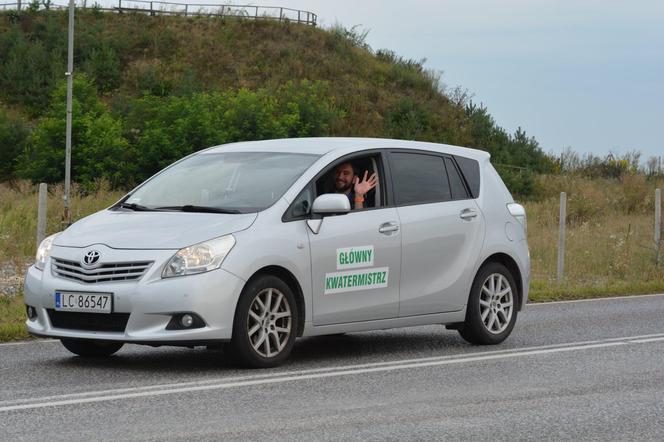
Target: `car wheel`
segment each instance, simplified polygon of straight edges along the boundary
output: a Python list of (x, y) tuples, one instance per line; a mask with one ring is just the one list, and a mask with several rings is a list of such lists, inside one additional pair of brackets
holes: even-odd
[(104, 357), (112, 355), (121, 349), (124, 344), (122, 343), (107, 341), (88, 340), (68, 339), (61, 339), (61, 342), (66, 349), (73, 353), (82, 357)]
[(516, 305), (517, 287), (513, 277), (506, 267), (499, 263), (494, 262), (483, 266), (476, 276), (472, 286), (467, 307), (465, 322), (459, 330), (460, 335), (467, 341), (473, 344), (485, 345), (499, 344), (507, 338), (513, 329), (517, 315)]
[(280, 364), (287, 358), (291, 351), (295, 341), (299, 316), (294, 295), (288, 285), (280, 279), (271, 275), (262, 275), (248, 283), (242, 293), (236, 310), (233, 327), (233, 333), (230, 348), (234, 357), (243, 365), (258, 368), (274, 367)]

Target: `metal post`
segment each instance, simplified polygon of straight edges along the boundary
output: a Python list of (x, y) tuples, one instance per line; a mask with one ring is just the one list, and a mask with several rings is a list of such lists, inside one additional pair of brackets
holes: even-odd
[(224, 4), (223, 6), (222, 4), (221, 9), (220, 17), (223, 18), (224, 14)]
[(68, 44), (68, 69), (66, 74), (67, 78), (67, 94), (66, 117), (66, 142), (65, 175), (64, 204), (64, 211), (63, 222), (67, 225), (71, 224), (70, 201), (71, 166), (72, 134), (72, 101), (73, 79), (74, 21), (74, 0), (69, 0), (69, 7)]
[(38, 212), (37, 233), (36, 242), (38, 248), (41, 243), (45, 237), (46, 227), (47, 203), (47, 183), (40, 183), (39, 187), (38, 206)]
[(21, 0), (18, 0), (18, 11), (21, 11), (22, 4)]
[(283, 13), (283, 8), (280, 8), (280, 14), (279, 19), (280, 23), (282, 21)]
[(566, 217), (566, 193), (561, 191), (560, 198), (559, 227), (558, 255), (557, 266), (557, 278), (558, 282), (561, 282), (564, 276), (564, 265), (565, 243)]
[(188, 4), (185, 4), (185, 17), (187, 17), (188, 13)]
[(153, 2), (151, 0), (150, 5), (150, 15), (153, 16), (154, 16), (153, 6)]
[(659, 266), (661, 259), (661, 250), (662, 242), (661, 233), (662, 229), (661, 220), (661, 189), (657, 188), (655, 191), (655, 226), (654, 239), (656, 250), (655, 263)]
[(259, 9), (259, 8), (257, 5), (255, 8), (255, 19), (258, 19)]

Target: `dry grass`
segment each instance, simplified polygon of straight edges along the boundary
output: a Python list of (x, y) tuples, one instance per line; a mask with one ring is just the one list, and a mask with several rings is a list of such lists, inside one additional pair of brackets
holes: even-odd
[[(38, 194), (38, 186), (25, 182), (19, 182), (12, 185), (0, 183), (0, 263), (7, 262), (12, 262), (20, 267), (27, 261), (31, 260), (36, 250), (36, 237)], [(74, 185), (72, 192), (71, 213), (74, 221), (109, 206), (122, 196), (122, 192), (110, 191), (105, 183), (98, 183), (95, 190), (83, 196)], [(47, 205), (47, 235), (63, 230), (62, 216), (64, 207), (63, 196), (63, 188), (59, 186), (50, 186)]]
[[(592, 180), (567, 176), (541, 177), (538, 184), (543, 200), (536, 202), (527, 202), (529, 244), (531, 253), (532, 269), (531, 299), (536, 301), (610, 295), (664, 292), (664, 265), (656, 266), (654, 262), (654, 188), (664, 186), (664, 181), (647, 180), (643, 175), (629, 175), (618, 180)], [(566, 239), (565, 278), (561, 284), (556, 282), (559, 197), (561, 191), (568, 192), (568, 218)]]
[[(33, 261), (36, 248), (36, 227), (37, 221), (38, 187), (26, 182), (19, 182), (12, 185), (0, 183), (0, 266), (12, 263), (11, 268), (16, 269), (17, 275), (5, 276), (6, 281), (0, 280), (0, 290), (4, 283), (13, 283), (16, 279), (22, 280), (22, 273), (29, 263)], [(25, 309), (22, 295), (14, 295), (0, 291), (0, 342), (10, 340), (25, 339), (29, 337), (25, 327)], [(99, 183), (96, 190), (84, 196), (73, 187), (71, 208), (74, 221), (110, 205), (121, 197), (122, 193), (110, 191), (105, 183)], [(49, 193), (47, 205), (48, 209), (47, 235), (62, 230), (63, 198), (63, 187), (52, 187)]]

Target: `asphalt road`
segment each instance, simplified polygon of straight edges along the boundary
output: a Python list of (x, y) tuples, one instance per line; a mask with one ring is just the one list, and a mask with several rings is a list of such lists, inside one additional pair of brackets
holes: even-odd
[(48, 341), (0, 345), (0, 440), (335, 440), (664, 440), (664, 295), (651, 296), (576, 302), (529, 305), (519, 316), (513, 335), (499, 347), (476, 347), (466, 344), (455, 332), (432, 326), (302, 339), (298, 341), (288, 365), (269, 370), (242, 370), (234, 367), (217, 351), (127, 346), (107, 360), (87, 360), (71, 356), (58, 342)]

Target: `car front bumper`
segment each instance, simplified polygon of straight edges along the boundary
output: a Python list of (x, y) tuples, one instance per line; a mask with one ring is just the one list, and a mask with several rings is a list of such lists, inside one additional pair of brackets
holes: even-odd
[[(221, 269), (195, 275), (162, 279), (161, 274), (164, 265), (175, 252), (168, 250), (116, 250), (100, 246), (102, 253), (110, 259), (134, 260), (138, 261), (148, 259), (155, 262), (138, 281), (103, 282), (90, 284), (55, 276), (51, 268), (51, 258), (49, 258), (43, 271), (33, 266), (28, 269), (25, 279), (24, 299), (26, 304), (35, 308), (38, 317), (26, 321), (28, 331), (34, 335), (57, 338), (93, 339), (157, 345), (191, 345), (198, 343), (227, 341), (231, 339), (235, 308), (245, 281), (231, 273)], [(60, 320), (57, 327), (53, 325), (56, 291), (66, 292), (109, 293), (113, 294), (113, 314), (128, 317), (123, 331), (104, 331), (88, 324), (99, 317), (100, 323), (107, 319), (103, 313), (86, 313), (88, 321), (84, 331), (79, 324), (67, 324)], [(166, 330), (167, 326), (174, 316), (182, 313), (193, 313), (203, 319), (204, 325), (198, 328), (174, 330)], [(82, 250), (62, 247), (53, 249), (52, 255), (63, 259), (78, 260)]]

